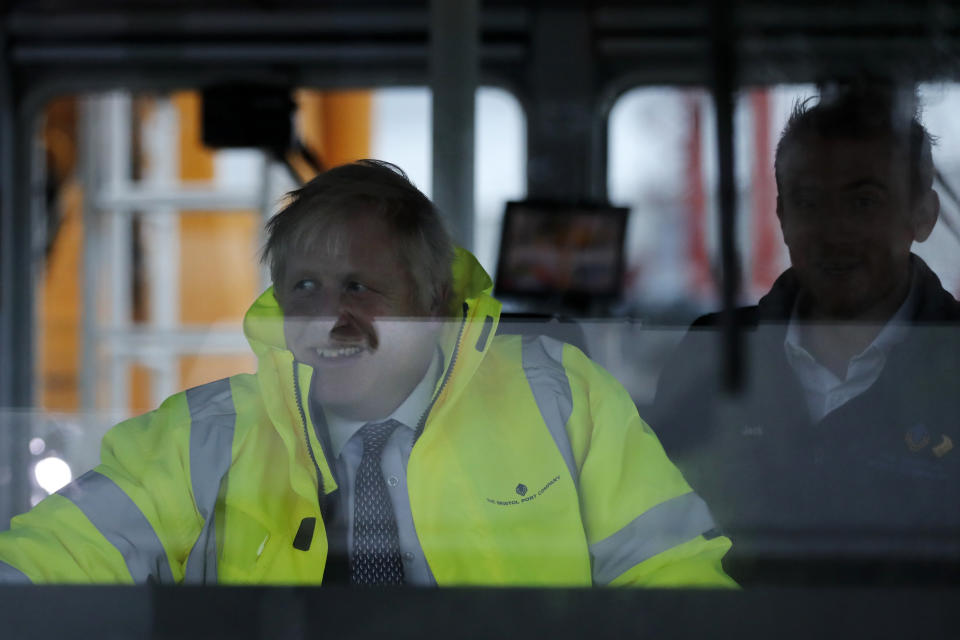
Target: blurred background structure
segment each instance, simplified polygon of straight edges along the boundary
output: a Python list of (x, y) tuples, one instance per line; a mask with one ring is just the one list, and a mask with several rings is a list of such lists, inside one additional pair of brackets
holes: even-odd
[[(289, 190), (323, 168), (369, 156), (395, 162), (441, 207), (458, 242), (473, 250), (491, 274), (496, 273), (503, 211), (511, 200), (629, 207), (622, 292), (615, 304), (569, 310), (507, 299), (509, 311), (578, 314), (591, 356), (615, 373), (640, 405), (650, 402), (661, 363), (690, 320), (702, 311), (756, 301), (788, 263), (774, 212), (773, 151), (794, 102), (846, 78), (873, 77), (917, 92), (925, 124), (940, 140), (934, 151), (943, 211), (932, 239), (917, 249), (955, 295), (960, 291), (960, 10), (950, 2), (819, 3), (703, 2), (400, 0), (217, 2), (200, 5), (188, 2), (34, 0), (8, 3), (0, 29), (0, 530), (17, 514), (97, 462), (100, 437), (110, 424), (153, 407), (173, 392), (256, 366), (239, 328), (245, 308), (269, 282), (258, 261), (262, 224)], [(736, 327), (729, 327), (732, 360), (736, 360)]]

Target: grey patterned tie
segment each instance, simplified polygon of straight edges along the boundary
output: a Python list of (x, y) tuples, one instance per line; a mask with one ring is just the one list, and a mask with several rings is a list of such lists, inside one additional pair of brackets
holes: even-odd
[(359, 432), (363, 441), (363, 454), (357, 471), (354, 518), (353, 552), (350, 565), (351, 583), (359, 585), (382, 585), (403, 584), (404, 574), (400, 556), (397, 523), (380, 464), (383, 449), (391, 434), (400, 423), (392, 420), (382, 423), (364, 425)]

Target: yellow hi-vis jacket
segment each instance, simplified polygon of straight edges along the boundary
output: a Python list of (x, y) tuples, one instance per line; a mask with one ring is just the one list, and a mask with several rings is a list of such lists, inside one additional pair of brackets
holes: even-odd
[[(669, 461), (622, 386), (576, 348), (544, 337), (495, 336), (500, 306), (490, 295), (491, 280), (470, 254), (460, 251), (454, 265), (460, 312), (443, 336), (444, 368), (409, 459), (407, 473), (412, 520), (437, 585), (559, 585), (730, 586), (719, 562), (730, 545), (725, 537), (708, 537), (714, 526), (707, 508)], [(0, 534), (0, 581), (123, 583), (322, 584), (328, 546), (322, 519), (321, 492), (331, 493), (337, 486), (311, 419), (306, 395), (313, 372), (285, 347), (280, 307), (269, 289), (253, 305), (244, 319), (244, 331), (258, 358), (258, 373), (237, 375), (178, 393), (155, 410), (117, 425), (103, 439), (100, 465), (12, 522), (10, 531)], [(301, 523), (314, 517), (313, 530)]]

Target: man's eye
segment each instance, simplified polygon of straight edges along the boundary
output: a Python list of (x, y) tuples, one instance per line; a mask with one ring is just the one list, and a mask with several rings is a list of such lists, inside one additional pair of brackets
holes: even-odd
[(317, 284), (315, 280), (309, 279), (298, 280), (294, 286), (294, 290), (301, 291), (312, 291), (317, 289)]
[(350, 281), (345, 286), (345, 291), (353, 293), (359, 293), (367, 291), (368, 289), (366, 286), (358, 282)]

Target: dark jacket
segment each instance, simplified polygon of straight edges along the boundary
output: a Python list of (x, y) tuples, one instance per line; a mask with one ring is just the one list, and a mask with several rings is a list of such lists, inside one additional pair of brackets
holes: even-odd
[(695, 322), (660, 377), (652, 423), (667, 452), (709, 504), (720, 527), (735, 542), (726, 564), (728, 573), (742, 584), (803, 583), (943, 582), (960, 576), (960, 315), (960, 304), (944, 290), (935, 274), (915, 255), (912, 266), (919, 272), (920, 291), (909, 334), (891, 350), (879, 379), (866, 391), (813, 424), (801, 388), (786, 358), (783, 339), (800, 289), (792, 270), (785, 271), (757, 306), (736, 309), (737, 324), (743, 329), (744, 377), (740, 393), (727, 395), (721, 384), (719, 314), (706, 315)]

